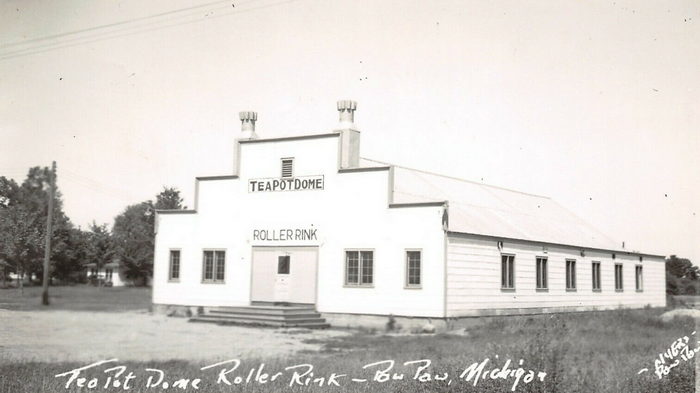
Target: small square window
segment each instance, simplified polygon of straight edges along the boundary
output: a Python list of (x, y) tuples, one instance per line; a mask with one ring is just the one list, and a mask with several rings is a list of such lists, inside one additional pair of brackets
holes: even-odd
[(514, 280), (514, 255), (502, 255), (502, 282), (501, 289), (515, 289)]
[(621, 264), (615, 264), (615, 289), (617, 292), (621, 292), (624, 290), (623, 283), (623, 265)]
[(576, 260), (566, 260), (566, 290), (576, 290)]
[(422, 284), (421, 270), (422, 258), (421, 251), (406, 251), (406, 287), (413, 288), (420, 288)]
[(205, 250), (203, 253), (203, 274), (202, 281), (205, 283), (224, 283), (225, 275), (225, 251), (221, 250)]
[(636, 287), (636, 291), (641, 292), (643, 291), (643, 268), (641, 265), (637, 265), (635, 268)]
[(345, 285), (350, 286), (360, 286), (371, 287), (373, 283), (373, 251), (348, 250), (345, 254)]
[(180, 250), (170, 250), (169, 278), (170, 281), (178, 281), (180, 277)]
[(547, 278), (547, 258), (543, 257), (536, 257), (536, 289), (548, 289)]
[(601, 263), (599, 262), (594, 262), (596, 261), (592, 262), (592, 290), (595, 291), (600, 291), (601, 289)]

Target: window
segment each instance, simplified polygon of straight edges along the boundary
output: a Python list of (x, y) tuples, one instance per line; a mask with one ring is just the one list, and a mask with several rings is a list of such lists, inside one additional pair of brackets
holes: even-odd
[(109, 268), (110, 269), (106, 269), (106, 278), (105, 276), (106, 281), (111, 281), (112, 279), (113, 273), (113, 269)]
[(502, 289), (514, 289), (514, 255), (502, 255)]
[(203, 282), (208, 283), (223, 283), (225, 275), (225, 251), (213, 250), (205, 250), (203, 253)]
[(601, 291), (601, 284), (600, 269), (601, 265), (600, 262), (592, 262), (592, 287), (593, 291)]
[(636, 291), (641, 292), (643, 291), (643, 280), (642, 267), (643, 266), (639, 265), (635, 267), (636, 287)]
[(623, 291), (623, 268), (622, 264), (615, 264), (615, 289), (618, 293)]
[(178, 281), (180, 277), (180, 250), (170, 250), (170, 256), (169, 279), (171, 281)]
[(346, 252), (346, 274), (345, 285), (352, 286), (372, 286), (373, 282), (373, 251), (368, 251), (350, 250)]
[(292, 178), (293, 176), (293, 165), (294, 159), (292, 158), (283, 158), (281, 161), (282, 166), (281, 167), (281, 177), (284, 178)]
[(277, 274), (286, 274), (286, 275), (290, 274), (290, 257), (291, 256), (288, 255), (284, 256), (279, 256), (278, 259), (278, 265)]
[(566, 290), (576, 290), (576, 260), (566, 260)]
[(536, 257), (536, 289), (547, 289), (547, 257)]
[(418, 288), (421, 287), (421, 251), (406, 251), (406, 287)]

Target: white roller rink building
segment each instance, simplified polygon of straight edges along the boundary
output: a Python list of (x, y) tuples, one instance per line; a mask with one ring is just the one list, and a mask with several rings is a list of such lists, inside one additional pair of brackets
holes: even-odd
[(234, 172), (229, 176), (197, 177), (194, 210), (157, 211), (153, 291), (154, 310), (168, 312), (187, 310), (200, 320), (268, 323), (283, 325), (322, 326), (384, 325), (391, 314), (402, 326), (422, 325), (428, 319), (440, 329), (464, 317), (665, 306), (665, 257), (628, 251), (547, 197), (530, 194), (360, 158), (360, 134), (353, 123), (355, 102), (339, 101), (340, 124), (334, 131), (324, 134), (264, 139), (255, 134), (255, 112), (241, 112), (242, 132), (235, 141)]

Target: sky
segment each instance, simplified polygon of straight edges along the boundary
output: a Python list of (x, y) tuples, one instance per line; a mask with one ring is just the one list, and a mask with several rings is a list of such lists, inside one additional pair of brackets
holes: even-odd
[(231, 174), (234, 139), (240, 131), (238, 111), (258, 111), (257, 133), (261, 138), (329, 132), (337, 126), (336, 100), (357, 100), (356, 123), (362, 133), (361, 156), (547, 196), (631, 249), (664, 255), (674, 254), (700, 261), (700, 2), (692, 1), (338, 1), (304, 0), (180, 1), (6, 0), (0, 3), (0, 175), (22, 180), (30, 166), (48, 166), (55, 160), (66, 214), (82, 228), (93, 221), (110, 224), (127, 205), (153, 198), (165, 185), (181, 189), (186, 204), (192, 207), (195, 176)]

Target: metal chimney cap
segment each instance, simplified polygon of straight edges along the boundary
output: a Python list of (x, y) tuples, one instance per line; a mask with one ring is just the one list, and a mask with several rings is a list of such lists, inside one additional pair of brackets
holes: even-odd
[(357, 107), (357, 102), (352, 100), (341, 100), (337, 101), (337, 107), (338, 111), (355, 111)]
[(257, 112), (251, 111), (243, 111), (239, 112), (240, 121), (256, 121), (257, 119)]

